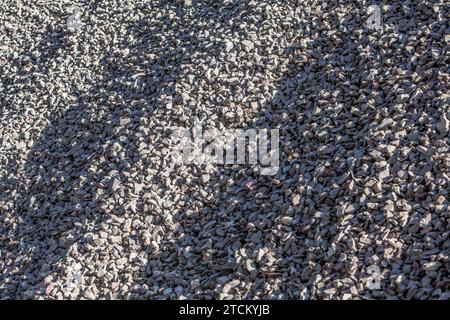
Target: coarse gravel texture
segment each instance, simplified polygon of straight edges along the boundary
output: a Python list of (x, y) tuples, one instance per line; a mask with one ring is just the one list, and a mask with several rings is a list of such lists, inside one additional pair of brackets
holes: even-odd
[[(0, 299), (357, 299), (450, 299), (449, 261), (450, 121), (449, 94), (449, 4), (445, 1), (320, 1), (259, 0), (181, 1), (47, 1), (3, 0), (0, 9)], [(170, 158), (170, 127), (191, 127), (199, 119), (205, 128), (280, 128), (280, 169), (275, 176), (261, 176), (259, 165), (174, 165)], [(370, 4), (380, 5), (381, 23), (377, 29), (368, 26)], [(380, 289), (367, 286), (374, 267), (379, 269)]]

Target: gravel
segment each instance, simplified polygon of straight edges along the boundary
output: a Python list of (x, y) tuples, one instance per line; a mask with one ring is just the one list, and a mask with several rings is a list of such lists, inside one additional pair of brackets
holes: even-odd
[[(0, 299), (449, 299), (449, 193), (450, 189), (449, 88), (449, 6), (443, 1), (392, 1), (380, 5), (381, 23), (377, 29), (367, 27), (369, 1), (246, 1), (83, 1), (9, 1), (0, 8), (0, 277)], [(170, 159), (170, 127), (191, 127), (200, 120), (206, 128), (280, 128), (280, 167), (275, 176), (263, 176), (258, 165), (174, 165)]]

